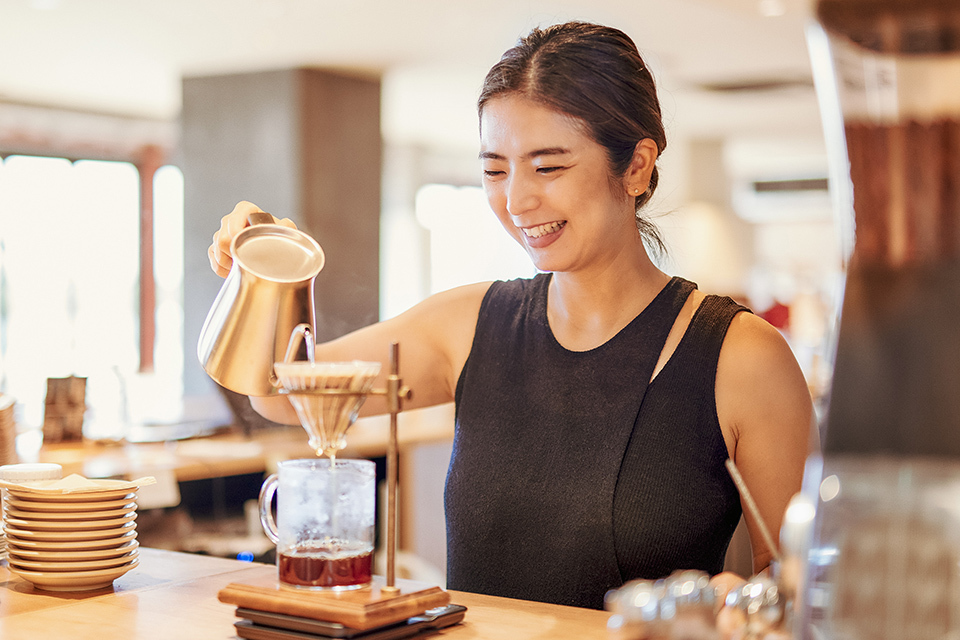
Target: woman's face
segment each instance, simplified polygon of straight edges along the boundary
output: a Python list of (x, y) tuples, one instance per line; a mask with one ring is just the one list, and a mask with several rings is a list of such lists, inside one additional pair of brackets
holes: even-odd
[(635, 224), (633, 201), (624, 188), (612, 185), (606, 150), (587, 135), (579, 121), (521, 96), (509, 95), (493, 99), (484, 106), (480, 122), (483, 183), (489, 203), (507, 232), (524, 248), (540, 271), (568, 272), (604, 266), (628, 247), (641, 243)]

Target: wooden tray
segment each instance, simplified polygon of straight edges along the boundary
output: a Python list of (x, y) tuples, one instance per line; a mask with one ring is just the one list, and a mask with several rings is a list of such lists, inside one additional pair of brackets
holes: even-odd
[(414, 581), (397, 579), (395, 584), (401, 591), (397, 594), (381, 594), (381, 587), (386, 583), (382, 576), (374, 576), (372, 585), (361, 589), (340, 592), (297, 590), (281, 586), (275, 575), (261, 580), (229, 584), (218, 593), (218, 599), (224, 603), (252, 609), (339, 623), (358, 630), (367, 630), (402, 621), (432, 608), (448, 604), (450, 600), (450, 594), (436, 586)]

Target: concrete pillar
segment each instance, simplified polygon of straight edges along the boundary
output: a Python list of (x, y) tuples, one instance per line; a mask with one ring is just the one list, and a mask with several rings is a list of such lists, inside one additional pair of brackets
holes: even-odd
[(213, 395), (216, 387), (197, 362), (196, 345), (201, 326), (222, 282), (208, 267), (207, 248), (222, 216), (241, 200), (250, 200), (278, 217), (289, 217), (319, 241), (326, 253), (326, 266), (316, 280), (318, 340), (328, 340), (379, 319), (379, 240), (381, 175), (380, 80), (315, 69), (291, 69), (247, 74), (186, 78), (183, 82), (181, 164), (185, 182), (184, 395), (189, 410), (190, 397)]

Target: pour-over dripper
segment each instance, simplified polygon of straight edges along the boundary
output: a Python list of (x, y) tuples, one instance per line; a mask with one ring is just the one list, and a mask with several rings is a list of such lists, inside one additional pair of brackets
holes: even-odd
[(297, 361), (274, 364), (277, 376), (309, 437), (309, 443), (319, 455), (334, 456), (346, 446), (345, 433), (356, 419), (359, 411), (381, 368), (380, 362), (351, 361), (345, 362), (321, 362)]

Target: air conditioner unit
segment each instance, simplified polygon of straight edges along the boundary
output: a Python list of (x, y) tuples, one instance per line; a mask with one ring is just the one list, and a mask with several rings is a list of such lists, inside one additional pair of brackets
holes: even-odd
[(739, 217), (753, 223), (824, 221), (829, 221), (833, 215), (833, 205), (829, 191), (827, 178), (820, 176), (801, 176), (778, 179), (740, 180), (734, 183), (731, 195), (733, 208)]

